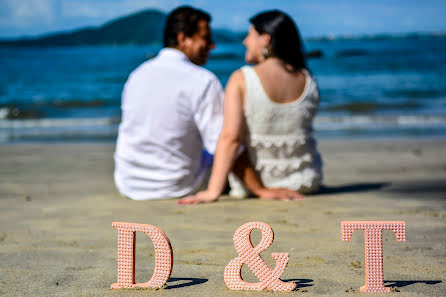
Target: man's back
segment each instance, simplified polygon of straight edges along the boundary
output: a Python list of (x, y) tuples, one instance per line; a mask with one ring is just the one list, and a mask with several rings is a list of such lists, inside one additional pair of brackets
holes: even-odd
[(207, 171), (201, 161), (203, 147), (213, 154), (221, 130), (223, 109), (223, 91), (215, 75), (204, 69), (191, 63), (183, 53), (175, 49), (164, 48), (156, 58), (141, 65), (130, 76), (124, 88), (122, 96), (122, 117), (115, 156), (115, 181), (120, 193), (135, 200), (156, 199), (179, 197), (192, 193), (201, 187)]

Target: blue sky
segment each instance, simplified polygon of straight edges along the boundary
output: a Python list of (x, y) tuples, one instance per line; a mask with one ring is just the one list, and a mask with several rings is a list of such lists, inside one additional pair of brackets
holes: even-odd
[(242, 31), (247, 30), (249, 17), (263, 10), (278, 8), (290, 14), (298, 24), (302, 33), (306, 37), (328, 35), (334, 35), (419, 32), (446, 32), (446, 0), (440, 0), (323, 0), (250, 0), (227, 0), (221, 1), (199, 0), (185, 1), (169, 0), (20, 0), (0, 0), (0, 37), (14, 37), (30, 35), (35, 35), (64, 30), (68, 30), (85, 26), (96, 26), (114, 18), (148, 8), (154, 8), (167, 12), (178, 5), (187, 4), (206, 10), (213, 16), (213, 27)]

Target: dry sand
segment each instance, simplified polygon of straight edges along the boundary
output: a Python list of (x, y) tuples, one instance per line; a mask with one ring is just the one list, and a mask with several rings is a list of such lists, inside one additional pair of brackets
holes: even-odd
[[(109, 144), (25, 144), (0, 146), (0, 296), (258, 296), (271, 296), (272, 292), (232, 292), (227, 289), (223, 280), (223, 271), (228, 262), (237, 256), (231, 239), (236, 228), (249, 221), (262, 221), (271, 225), (275, 232), (275, 243), (261, 255), (274, 267), (270, 254), (274, 252), (290, 252), (290, 262), (281, 279), (297, 281), (299, 288), (294, 292), (273, 294), (309, 296), (353, 296), (365, 282), (363, 232), (355, 232), (351, 242), (341, 242), (340, 223), (344, 220), (405, 220), (407, 225), (407, 242), (398, 242), (390, 231), (384, 231), (384, 257), (385, 285), (395, 287), (396, 296), (446, 296), (446, 141), (423, 140), (391, 141), (380, 140), (360, 141), (325, 141), (318, 143), (325, 162), (325, 192), (298, 202), (223, 199), (218, 203), (194, 206), (177, 206), (175, 200), (138, 202), (123, 199), (115, 190), (112, 177), (114, 146)], [(152, 224), (163, 230), (171, 240), (174, 253), (174, 270), (166, 288), (159, 290), (138, 290), (112, 291), (108, 289), (117, 278), (117, 231), (110, 226), (113, 221), (119, 221)], [(136, 280), (143, 283), (151, 277), (154, 262), (152, 245), (148, 237), (138, 233), (137, 240)], [(248, 281), (256, 282), (245, 266), (242, 273)], [(383, 293), (372, 296), (388, 296)]]

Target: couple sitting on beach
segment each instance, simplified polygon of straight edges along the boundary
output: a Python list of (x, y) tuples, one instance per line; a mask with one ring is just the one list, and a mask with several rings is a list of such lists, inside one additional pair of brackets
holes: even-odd
[[(136, 200), (179, 198), (178, 204), (192, 204), (216, 201), (225, 189), (228, 178), (231, 190), (230, 195), (244, 197), (251, 195), (264, 199), (294, 200), (303, 198), (302, 194), (316, 192), (322, 181), (322, 161), (312, 134), (312, 123), (318, 107), (319, 97), (316, 81), (307, 69), (302, 51), (301, 39), (292, 18), (279, 11), (267, 11), (250, 18), (251, 25), (243, 44), (246, 48), (245, 61), (256, 66), (245, 66), (231, 74), (224, 94), (220, 83), (214, 74), (200, 66), (206, 63), (210, 51), (215, 47), (209, 25), (211, 18), (207, 13), (184, 5), (169, 13), (164, 30), (164, 47), (157, 56), (138, 67), (129, 77), (122, 94), (122, 116), (115, 155), (115, 184), (123, 196)], [(203, 153), (203, 149), (214, 155), (213, 166), (209, 163), (210, 155)]]

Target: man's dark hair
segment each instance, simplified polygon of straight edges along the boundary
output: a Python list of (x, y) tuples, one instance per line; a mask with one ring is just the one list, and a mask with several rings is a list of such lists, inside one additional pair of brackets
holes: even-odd
[(198, 23), (203, 20), (209, 23), (212, 20), (209, 14), (201, 10), (199, 10), (189, 6), (180, 6), (172, 11), (167, 17), (166, 24), (164, 30), (164, 47), (176, 47), (178, 44), (177, 39), (177, 35), (182, 31), (187, 37), (192, 37), (199, 29)]

